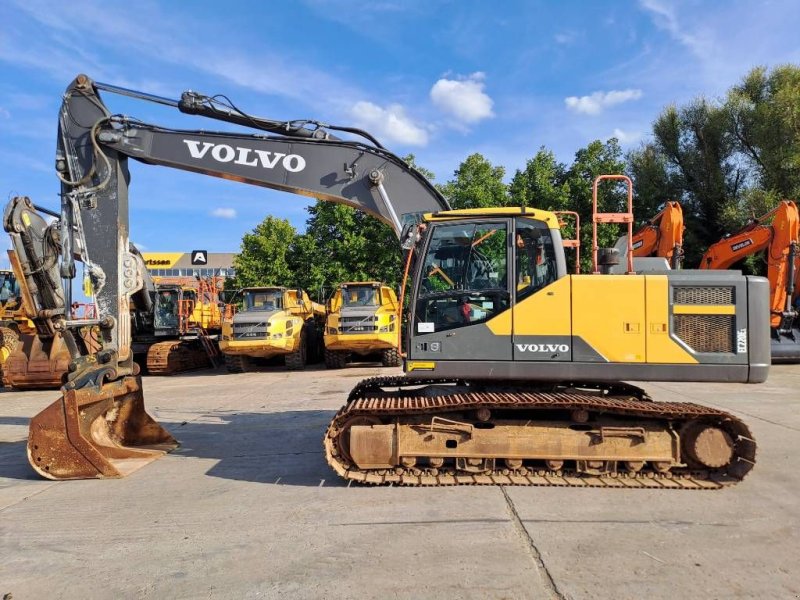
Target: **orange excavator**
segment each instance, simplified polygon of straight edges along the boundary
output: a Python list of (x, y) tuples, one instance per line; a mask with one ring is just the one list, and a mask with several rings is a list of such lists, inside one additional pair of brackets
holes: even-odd
[(710, 247), (701, 259), (700, 269), (726, 269), (750, 255), (764, 251), (768, 267), (767, 275), (770, 287), (770, 301), (772, 341), (772, 362), (800, 362), (800, 320), (797, 313), (800, 308), (800, 290), (797, 283), (800, 278), (800, 216), (797, 205), (791, 201), (782, 201), (775, 209), (753, 220), (736, 233), (725, 237)]
[(654, 256), (666, 258), (672, 269), (679, 269), (684, 256), (683, 247), (683, 239), (684, 225), (681, 205), (676, 201), (668, 201), (660, 212), (634, 234), (632, 244), (634, 257), (647, 257)]

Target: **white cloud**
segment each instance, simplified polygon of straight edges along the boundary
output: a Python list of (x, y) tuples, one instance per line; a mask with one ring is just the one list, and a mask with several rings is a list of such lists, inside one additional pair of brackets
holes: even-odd
[(637, 100), (642, 97), (642, 91), (639, 89), (625, 89), (627, 90), (596, 91), (589, 95), (580, 97), (572, 96), (565, 98), (565, 103), (568, 109), (578, 113), (590, 115), (597, 115), (607, 108), (622, 103), (630, 101)]
[(493, 101), (484, 91), (484, 73), (476, 72), (464, 78), (456, 80), (444, 78), (439, 79), (432, 87), (430, 91), (430, 98), (437, 107), (465, 123), (474, 123), (494, 116), (492, 109)]
[(617, 139), (621, 144), (630, 144), (635, 142), (639, 140), (642, 136), (641, 132), (637, 131), (626, 131), (622, 129), (618, 128), (614, 128), (612, 135), (608, 137), (613, 137)]
[(428, 141), (428, 135), (425, 129), (417, 125), (406, 115), (404, 107), (398, 104), (392, 104), (384, 108), (368, 101), (359, 101), (352, 106), (351, 113), (352, 117), (357, 121), (359, 127), (366, 129), (380, 140), (384, 139), (393, 142), (401, 144), (420, 146), (426, 145)]
[(712, 50), (712, 42), (708, 36), (689, 31), (686, 27), (680, 24), (675, 11), (674, 6), (657, 0), (640, 0), (640, 5), (652, 15), (655, 25), (669, 33), (671, 37), (688, 48), (698, 57), (703, 58)]
[(575, 42), (578, 36), (575, 32), (567, 31), (562, 32), (554, 34), (554, 40), (557, 44), (562, 45), (569, 45)]
[(214, 217), (226, 219), (234, 219), (237, 215), (237, 211), (232, 208), (221, 207), (211, 210), (210, 215)]

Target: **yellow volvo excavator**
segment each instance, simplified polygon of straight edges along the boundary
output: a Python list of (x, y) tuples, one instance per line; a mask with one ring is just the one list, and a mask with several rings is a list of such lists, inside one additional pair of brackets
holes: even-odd
[[(733, 414), (685, 402), (653, 402), (644, 390), (622, 381), (762, 382), (768, 377), (769, 359), (768, 281), (727, 271), (633, 271), (632, 187), (628, 178), (613, 176), (629, 185), (627, 206), (612, 214), (597, 213), (596, 201), (602, 179), (595, 182), (593, 223), (622, 222), (628, 227), (627, 273), (610, 275), (594, 235), (592, 275), (568, 275), (557, 215), (529, 207), (453, 210), (426, 178), (361, 130), (309, 121), (275, 121), (244, 113), (221, 99), (188, 92), (176, 101), (78, 77), (67, 87), (60, 113), (56, 168), (62, 187), (61, 219), (42, 234), (25, 225), (36, 213), (28, 199), (13, 199), (7, 210), (6, 225), (18, 250), (28, 253), (28, 265), (51, 250), (41, 239), (60, 240), (60, 265), (54, 270), (26, 269), (25, 276), (40, 282), (38, 299), (37, 314), (43, 326), (65, 332), (73, 359), (61, 398), (32, 419), (28, 445), (29, 460), (39, 474), (54, 479), (122, 476), (176, 447), (177, 441), (146, 413), (140, 379), (131, 358), (128, 307), (143, 285), (139, 268), (128, 247), (128, 158), (352, 205), (392, 225), (406, 252), (408, 311), (403, 377), (379, 377), (358, 383), (324, 434), (324, 447), (330, 467), (345, 479), (373, 484), (440, 485), (479, 483), (689, 489), (720, 488), (740, 481), (755, 465), (755, 442), (746, 425)], [(99, 94), (103, 91), (158, 102), (182, 111), (254, 129), (254, 133), (173, 130), (110, 113)], [(90, 353), (72, 340), (73, 324), (63, 311), (70, 292), (52, 283), (75, 276), (74, 259), (84, 262), (98, 301), (102, 350)]]
[(168, 375), (215, 366), (219, 355), (218, 338), (222, 325), (222, 315), (218, 293), (219, 286), (213, 280), (175, 281), (150, 279), (149, 273), (144, 273), (145, 286), (152, 301), (143, 308), (135, 307), (132, 316), (134, 325), (133, 336), (133, 352), (139, 364), (146, 367), (148, 373), (154, 375)]

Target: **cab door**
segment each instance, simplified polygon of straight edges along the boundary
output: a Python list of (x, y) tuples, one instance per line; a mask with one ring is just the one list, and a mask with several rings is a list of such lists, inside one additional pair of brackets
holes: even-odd
[(515, 361), (564, 362), (572, 360), (571, 293), (571, 278), (563, 273), (558, 264), (557, 253), (564, 251), (555, 245), (561, 240), (554, 240), (552, 233), (545, 222), (529, 218), (521, 217), (514, 220), (514, 239), (513, 250), (514, 282), (513, 291), (515, 304), (513, 310), (513, 357)]
[(418, 277), (417, 300), (413, 315), (409, 358), (427, 360), (513, 360), (510, 321), (498, 332), (492, 323), (509, 320), (511, 307), (510, 238), (511, 223), (508, 218), (488, 221), (472, 222), (468, 220), (433, 224), (431, 229)]

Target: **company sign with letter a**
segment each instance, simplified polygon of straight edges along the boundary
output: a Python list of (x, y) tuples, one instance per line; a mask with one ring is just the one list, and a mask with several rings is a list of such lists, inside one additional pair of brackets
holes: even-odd
[(207, 251), (203, 250), (193, 250), (191, 254), (191, 264), (203, 266), (208, 264), (208, 260)]

